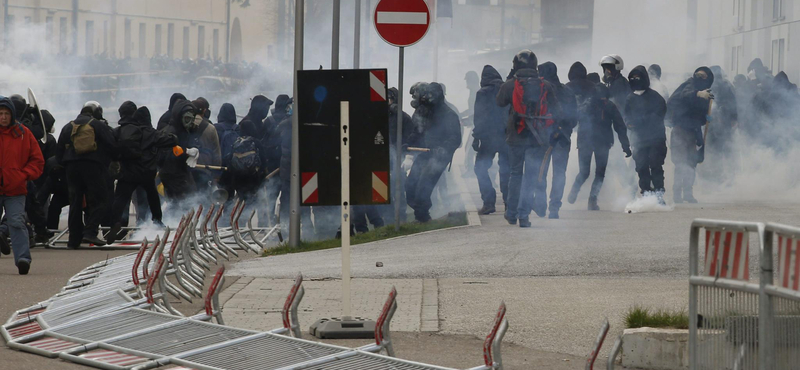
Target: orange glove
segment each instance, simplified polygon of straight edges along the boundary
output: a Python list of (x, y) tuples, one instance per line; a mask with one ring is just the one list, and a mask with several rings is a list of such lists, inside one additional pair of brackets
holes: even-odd
[(182, 155), (184, 152), (183, 148), (179, 146), (174, 146), (172, 149), (173, 153), (176, 157)]

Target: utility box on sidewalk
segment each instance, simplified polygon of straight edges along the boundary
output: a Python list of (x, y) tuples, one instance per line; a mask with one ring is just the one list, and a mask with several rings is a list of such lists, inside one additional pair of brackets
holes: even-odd
[(339, 318), (321, 319), (311, 325), (309, 331), (311, 335), (321, 339), (370, 339), (374, 338), (374, 332), (376, 324), (375, 321), (366, 319), (359, 317), (352, 317), (345, 320)]

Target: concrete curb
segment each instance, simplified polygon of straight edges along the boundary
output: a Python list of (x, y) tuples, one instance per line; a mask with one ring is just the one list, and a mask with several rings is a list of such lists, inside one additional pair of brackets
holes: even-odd
[(645, 368), (655, 370), (681, 370), (688, 369), (688, 330), (666, 329), (646, 328), (625, 329), (623, 335), (622, 365), (627, 368)]

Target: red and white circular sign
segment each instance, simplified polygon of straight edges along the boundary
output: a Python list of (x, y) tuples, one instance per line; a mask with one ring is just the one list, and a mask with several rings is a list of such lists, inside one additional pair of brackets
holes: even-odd
[(373, 20), (376, 29), (381, 38), (388, 43), (394, 46), (403, 47), (411, 46), (421, 40), (426, 34), (429, 28), (431, 18), (428, 6), (424, 0), (381, 0), (376, 7)]

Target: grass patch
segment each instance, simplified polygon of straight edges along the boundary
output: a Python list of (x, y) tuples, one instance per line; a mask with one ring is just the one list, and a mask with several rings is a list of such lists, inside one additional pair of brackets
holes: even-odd
[[(356, 235), (351, 237), (351, 245), (355, 245), (407, 235), (417, 234), (422, 232), (464, 225), (468, 224), (466, 213), (451, 213), (444, 217), (425, 223), (414, 222), (400, 225), (399, 231), (395, 231), (394, 225), (389, 225), (371, 230), (368, 232)], [(337, 239), (329, 239), (318, 241), (301, 241), (297, 247), (293, 248), (289, 246), (288, 242), (281, 243), (277, 247), (265, 250), (261, 256), (271, 256), (336, 248), (341, 247), (341, 240)]]
[(644, 327), (661, 328), (684, 329), (688, 329), (689, 325), (688, 313), (684, 310), (679, 311), (661, 310), (653, 310), (637, 305), (628, 310), (625, 316), (625, 320), (627, 328), (639, 328)]

